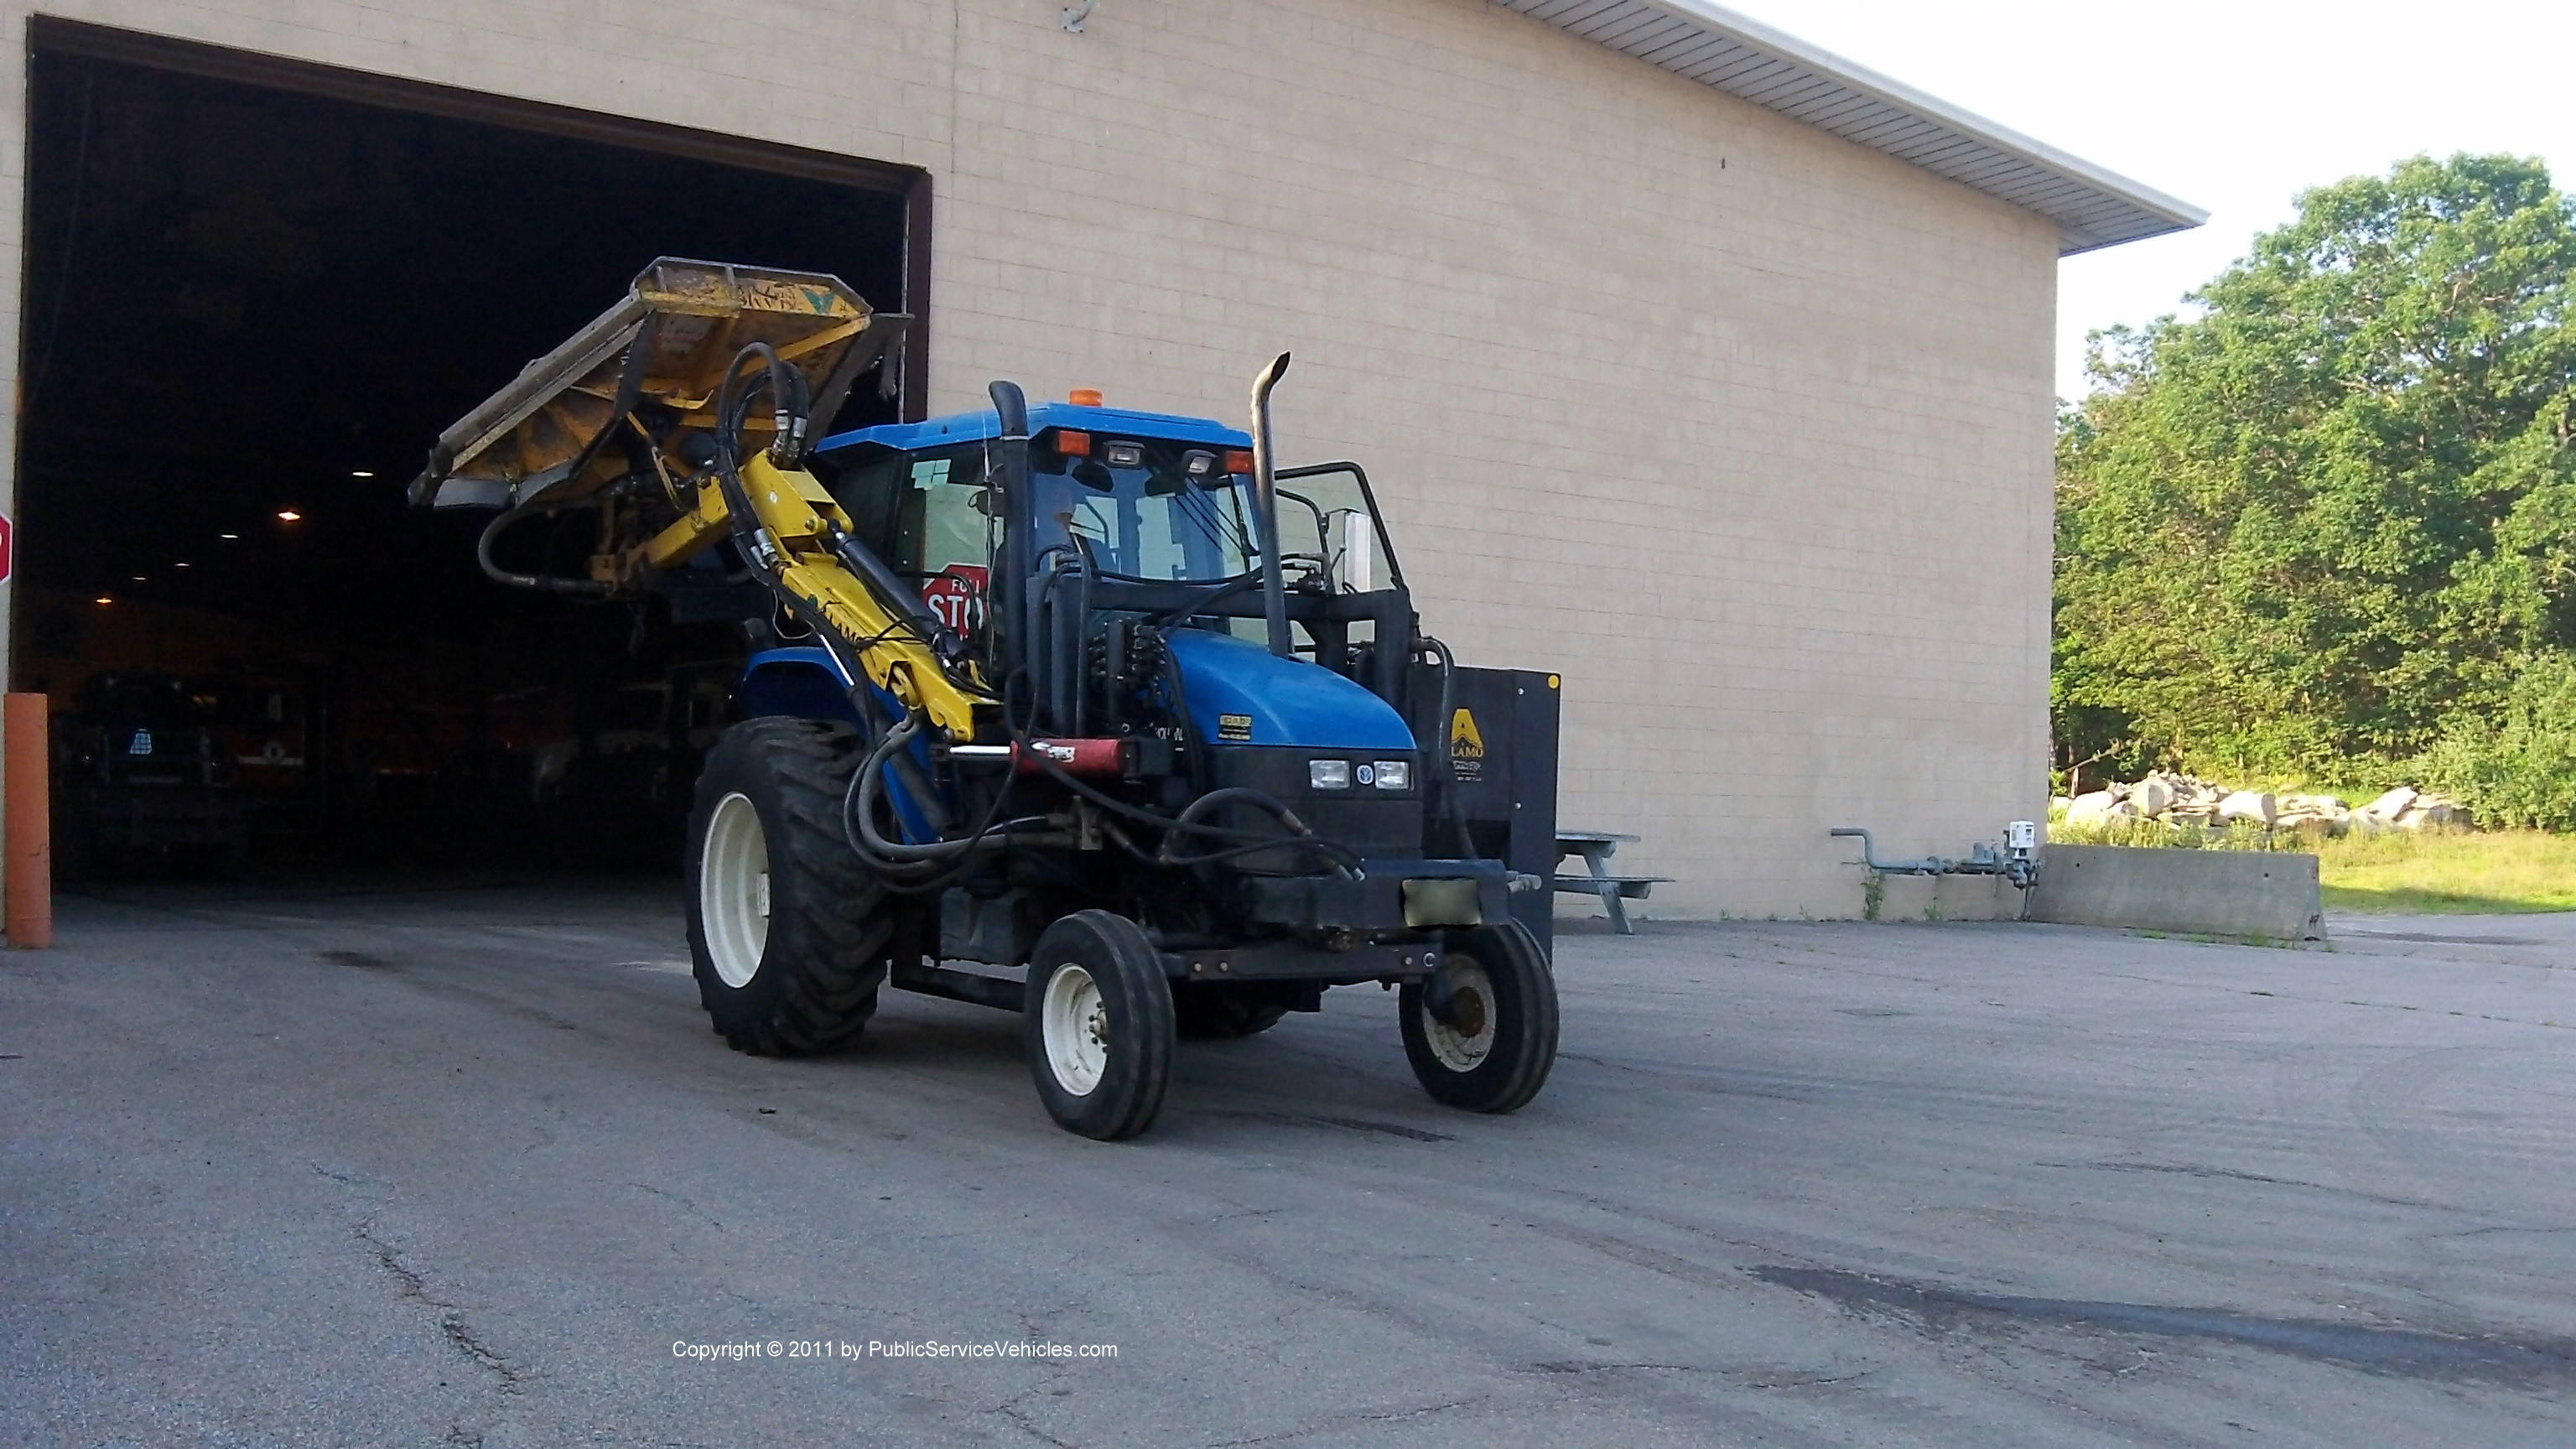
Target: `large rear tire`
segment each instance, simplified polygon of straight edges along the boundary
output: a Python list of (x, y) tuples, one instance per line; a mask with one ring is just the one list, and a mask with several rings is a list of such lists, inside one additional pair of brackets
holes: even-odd
[(1054, 1120), (1069, 1131), (1101, 1141), (1133, 1137), (1150, 1126), (1161, 1106), (1174, 1057), (1175, 1023), (1171, 991), (1158, 954), (1135, 922), (1102, 910), (1085, 910), (1058, 920), (1039, 936), (1029, 962), (1024, 1003), (1024, 1045), (1041, 1099)]
[(769, 716), (734, 725), (716, 742), (697, 785), (687, 840), (687, 934), (702, 1000), (715, 1028), (735, 1049), (756, 1055), (793, 1056), (833, 1052), (857, 1038), (875, 1009), (895, 923), (887, 893), (848, 845), (839, 824), (843, 794), (859, 759), (854, 732), (841, 725)]
[(1439, 975), (1450, 996), (1449, 1021), (1435, 1019), (1425, 983), (1408, 981), (1399, 991), (1401, 1030), (1408, 1060), (1428, 1094), (1445, 1104), (1476, 1112), (1503, 1113), (1518, 1110), (1537, 1095), (1551, 1070), (1558, 1042), (1558, 1003), (1550, 966), (1534, 936), (1517, 921), (1453, 934), (1444, 953)]

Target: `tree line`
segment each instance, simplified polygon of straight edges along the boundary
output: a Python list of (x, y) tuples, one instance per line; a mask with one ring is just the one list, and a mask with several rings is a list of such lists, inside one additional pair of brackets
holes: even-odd
[(2060, 416), (2052, 712), (2060, 763), (2097, 776), (2167, 766), (2220, 775), (2420, 784), (2458, 796), (2485, 823), (2576, 830), (2576, 227), (2576, 209), (2535, 159), (2425, 156), (2302, 194), (2296, 216), (2189, 298), (2199, 312), (2096, 334), (2089, 369), (2095, 390)]

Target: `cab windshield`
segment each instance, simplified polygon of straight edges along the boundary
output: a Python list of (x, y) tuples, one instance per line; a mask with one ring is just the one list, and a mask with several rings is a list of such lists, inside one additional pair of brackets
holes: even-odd
[(1244, 575), (1256, 566), (1259, 554), (1250, 476), (1217, 472), (1222, 454), (1188, 445), (1148, 440), (1092, 441), (1091, 456), (1073, 456), (1047, 448), (1032, 449), (1037, 549), (1070, 548), (1085, 554), (1102, 573), (1152, 581), (1214, 582)]

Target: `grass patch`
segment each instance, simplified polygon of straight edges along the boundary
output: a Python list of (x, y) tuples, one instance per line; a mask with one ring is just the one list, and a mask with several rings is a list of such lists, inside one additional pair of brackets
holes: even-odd
[(2316, 842), (2326, 907), (2368, 913), (2493, 914), (2576, 910), (2576, 836), (2518, 830), (2475, 833), (2393, 833), (2376, 836), (2354, 835)]
[(2267, 829), (2258, 823), (2233, 821), (2220, 828), (2146, 818), (2114, 818), (2087, 825), (2068, 824), (2062, 811), (2053, 811), (2048, 830), (2048, 840), (2055, 844), (2248, 851), (2302, 851), (2310, 849), (2310, 837), (2297, 832)]
[(2088, 828), (2067, 825), (2061, 816), (2052, 820), (2048, 838), (2060, 844), (2298, 852), (2318, 855), (2324, 905), (2337, 910), (2381, 914), (2493, 914), (2576, 911), (2576, 836), (2529, 830), (2353, 833), (2338, 837), (2300, 831), (2270, 830), (2240, 821), (2220, 830), (2141, 819), (2110, 820)]

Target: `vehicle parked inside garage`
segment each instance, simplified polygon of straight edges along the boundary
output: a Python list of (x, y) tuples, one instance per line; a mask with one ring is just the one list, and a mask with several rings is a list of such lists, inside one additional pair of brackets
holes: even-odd
[(65, 880), (124, 865), (168, 863), (229, 873), (243, 864), (249, 845), (248, 817), (236, 762), (225, 747), (206, 702), (179, 675), (157, 670), (114, 670), (95, 675), (81, 686), (72, 709), (57, 716), (52, 727), (55, 757), (52, 793), (54, 870)]

